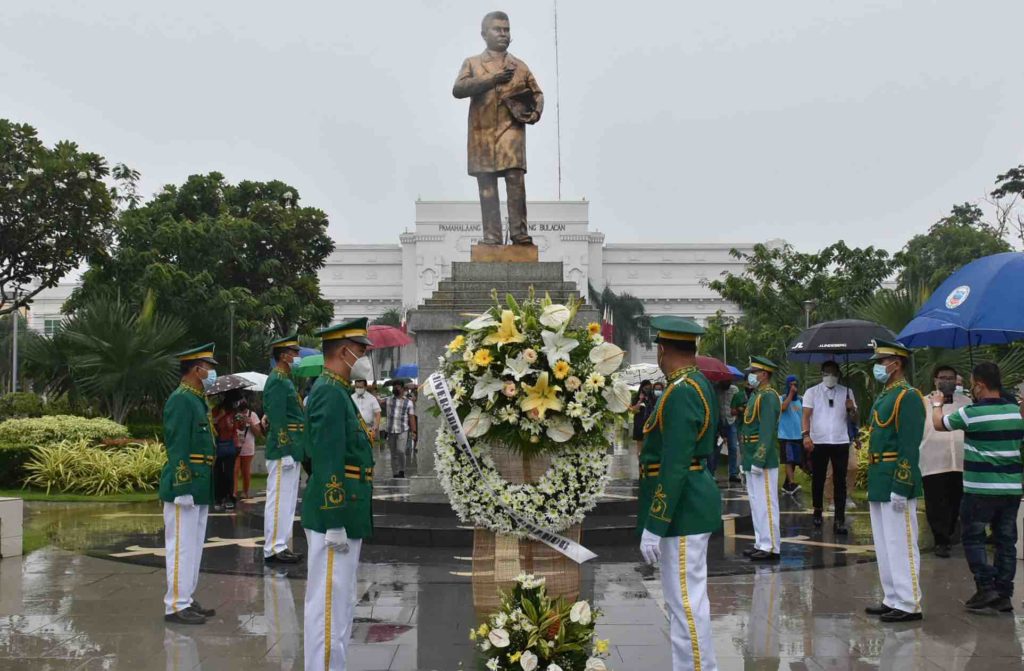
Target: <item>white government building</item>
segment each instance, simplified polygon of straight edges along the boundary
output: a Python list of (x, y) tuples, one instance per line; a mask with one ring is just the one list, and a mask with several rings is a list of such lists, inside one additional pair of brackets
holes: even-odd
[[(730, 249), (751, 252), (753, 243), (711, 244), (694, 241), (648, 243), (606, 242), (604, 233), (590, 228), (588, 200), (528, 202), (530, 232), (538, 246), (541, 261), (562, 261), (565, 279), (576, 283), (582, 296), (588, 295), (588, 283), (601, 291), (606, 285), (617, 293), (628, 293), (640, 299), (649, 314), (669, 314), (688, 317), (702, 323), (719, 311), (737, 317), (738, 309), (702, 283), (717, 278), (725, 271), (740, 273), (745, 265), (730, 255)], [(319, 273), (322, 296), (333, 303), (336, 320), (365, 315), (373, 318), (391, 309), (410, 311), (432, 295), (439, 281), (450, 276), (452, 261), (470, 261), (470, 245), (482, 237), (479, 203), (475, 201), (416, 201), (414, 226), (401, 234), (397, 243), (338, 245)], [(77, 285), (77, 275), (38, 295), (30, 308), (29, 327), (42, 332), (52, 332), (61, 321), (60, 307)], [(654, 351), (638, 347), (631, 351), (632, 362), (654, 361)], [(403, 352), (402, 361), (416, 361), (413, 352)]]

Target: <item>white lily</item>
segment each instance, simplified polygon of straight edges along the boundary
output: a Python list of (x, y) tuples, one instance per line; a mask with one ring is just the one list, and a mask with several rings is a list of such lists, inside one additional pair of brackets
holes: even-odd
[(473, 390), (471, 398), (475, 400), (487, 397), (488, 401), (493, 401), (496, 395), (502, 390), (505, 383), (499, 378), (494, 377), (489, 370), (477, 380)]
[(506, 367), (501, 375), (511, 375), (517, 382), (527, 375), (537, 372), (535, 369), (531, 368), (529, 364), (522, 353), (515, 357), (506, 360)]
[(631, 393), (629, 387), (624, 383), (617, 380), (610, 386), (605, 388), (602, 395), (608, 404), (608, 409), (614, 413), (623, 413), (629, 408), (631, 399)]
[(590, 352), (589, 356), (590, 360), (595, 366), (595, 371), (604, 375), (610, 374), (616, 371), (619, 367), (624, 357), (625, 352), (617, 346), (611, 343), (605, 342), (593, 348)]
[(465, 328), (471, 331), (475, 331), (497, 325), (499, 323), (488, 313), (483, 313), (466, 324)]
[(561, 360), (570, 361), (570, 352), (579, 345), (578, 341), (572, 338), (567, 337), (560, 333), (544, 330), (541, 334), (545, 346), (541, 348), (548, 360), (549, 365), (553, 365), (556, 361)]
[(546, 430), (547, 436), (557, 443), (563, 443), (569, 440), (574, 435), (575, 431), (571, 421), (564, 417), (558, 417), (551, 420)]
[(491, 427), (492, 423), (491, 417), (478, 407), (474, 407), (463, 421), (463, 425), (468, 438), (478, 438), (486, 434)]
[(544, 308), (539, 319), (540, 323), (546, 327), (559, 330), (568, 322), (571, 317), (571, 311), (565, 305), (559, 304), (553, 304)]

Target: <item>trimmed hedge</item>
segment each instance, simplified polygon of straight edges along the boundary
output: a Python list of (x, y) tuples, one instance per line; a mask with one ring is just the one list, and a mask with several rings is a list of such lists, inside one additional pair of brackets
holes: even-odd
[(16, 392), (0, 396), (0, 420), (22, 417), (41, 417), (44, 413), (44, 405), (42, 399), (36, 394), (29, 392)]
[(53, 446), (64, 441), (83, 441), (90, 444), (96, 444), (108, 440), (130, 438), (127, 428), (111, 420), (99, 418), (94, 419), (71, 416), (51, 416), (39, 418), (11, 419), (0, 423), (0, 486), (7, 488), (21, 488), (28, 473), (24, 466), (31, 459), (33, 448)]

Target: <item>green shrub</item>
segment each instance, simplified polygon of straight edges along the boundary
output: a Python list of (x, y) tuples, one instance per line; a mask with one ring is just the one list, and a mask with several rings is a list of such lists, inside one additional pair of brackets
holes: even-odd
[(44, 408), (42, 400), (38, 395), (30, 392), (17, 392), (15, 393), (10, 393), (0, 396), (0, 419), (32, 417), (39, 417), (43, 415)]
[(128, 438), (129, 434), (126, 427), (110, 420), (101, 418), (87, 418), (63, 415), (23, 419), (12, 419), (0, 423), (0, 446), (5, 447), (18, 446), (43, 447), (64, 441), (84, 441), (90, 444), (95, 444), (107, 439)]
[(9, 446), (0, 444), (0, 487), (10, 489), (21, 488), (26, 474), (25, 465), (32, 457), (32, 446), (14, 445)]
[(162, 424), (146, 423), (128, 423), (127, 428), (131, 437), (137, 439), (153, 439), (162, 441), (164, 436), (164, 428)]
[(155, 443), (130, 444), (116, 449), (107, 449), (90, 445), (88, 440), (66, 440), (59, 443), (32, 449), (32, 459), (24, 466), (28, 476), (25, 480), (26, 486), (37, 487), (47, 491), (74, 492), (92, 495), (101, 495), (155, 490), (158, 485), (160, 473), (166, 458), (164, 445)]

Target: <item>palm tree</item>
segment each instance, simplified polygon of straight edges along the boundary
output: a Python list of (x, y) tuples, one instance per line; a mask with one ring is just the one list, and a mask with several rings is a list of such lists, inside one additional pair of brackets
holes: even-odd
[(651, 347), (649, 320), (642, 301), (638, 298), (628, 293), (617, 294), (607, 286), (599, 293), (591, 283), (588, 287), (589, 294), (599, 312), (603, 314), (606, 308), (610, 310), (614, 325), (613, 339), (615, 344), (624, 349), (628, 350), (634, 340), (648, 349)]

